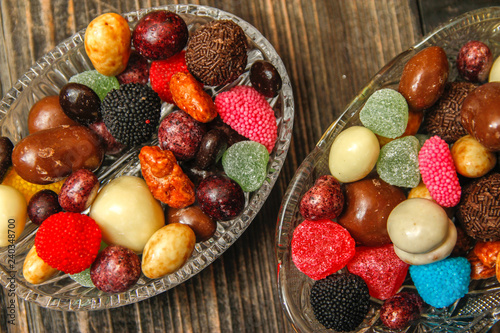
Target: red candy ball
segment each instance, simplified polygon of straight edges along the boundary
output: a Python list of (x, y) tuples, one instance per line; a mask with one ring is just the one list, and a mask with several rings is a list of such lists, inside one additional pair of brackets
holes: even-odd
[(456, 64), (459, 74), (465, 79), (473, 83), (484, 82), (486, 81), (494, 59), (491, 51), (487, 45), (479, 41), (470, 41), (463, 45), (458, 54)]

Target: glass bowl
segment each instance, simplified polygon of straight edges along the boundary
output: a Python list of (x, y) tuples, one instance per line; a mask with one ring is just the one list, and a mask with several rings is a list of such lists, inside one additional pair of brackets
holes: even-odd
[[(276, 237), (276, 247), (278, 266), (278, 288), (283, 309), (295, 329), (300, 332), (329, 332), (315, 319), (309, 301), (310, 290), (314, 281), (297, 269), (291, 259), (291, 242), (293, 231), (303, 220), (299, 212), (298, 204), (300, 199), (320, 175), (329, 174), (328, 157), (331, 144), (341, 131), (353, 125), (361, 125), (359, 118), (359, 111), (371, 94), (381, 88), (397, 88), (404, 66), (409, 59), (424, 48), (435, 45), (441, 46), (446, 51), (450, 66), (450, 74), (449, 81), (453, 81), (459, 76), (454, 65), (460, 47), (466, 42), (473, 39), (483, 41), (489, 45), (496, 59), (500, 54), (500, 7), (482, 9), (464, 14), (437, 29), (417, 44), (396, 57), (379, 71), (346, 108), (342, 115), (328, 128), (316, 146), (300, 165), (289, 185), (283, 199), (278, 218)], [(484, 332), (500, 318), (500, 286), (495, 277), (487, 280), (471, 282), (469, 293), (458, 302), (447, 308), (442, 309), (426, 308), (421, 320), (407, 329), (406, 332), (461, 332), (465, 331)], [(361, 332), (391, 332), (378, 321), (378, 312), (381, 302), (372, 298), (370, 312), (358, 329)], [(415, 289), (407, 280), (402, 288)]]
[[(232, 20), (242, 27), (246, 34), (249, 47), (247, 71), (234, 82), (227, 86), (215, 87), (206, 87), (213, 96), (238, 84), (249, 85), (248, 70), (253, 62), (260, 59), (268, 60), (276, 67), (282, 79), (282, 89), (278, 96), (272, 99), (268, 99), (274, 110), (278, 121), (278, 138), (269, 160), (266, 180), (259, 189), (251, 193), (246, 193), (246, 201), (244, 210), (239, 217), (229, 221), (217, 222), (217, 230), (214, 236), (205, 242), (197, 243), (193, 254), (187, 263), (175, 273), (156, 279), (150, 279), (142, 276), (134, 287), (126, 292), (115, 294), (104, 293), (94, 288), (86, 288), (73, 281), (68, 275), (62, 273), (44, 283), (37, 285), (28, 284), (21, 273), (25, 255), (33, 245), (36, 226), (29, 222), (16, 244), (15, 249), (0, 248), (0, 282), (10, 291), (14, 291), (19, 297), (47, 308), (72, 311), (106, 309), (134, 303), (159, 294), (185, 281), (201, 271), (216, 259), (235, 242), (251, 223), (268, 197), (276, 181), (288, 151), (293, 126), (294, 112), (294, 104), (291, 83), (283, 63), (273, 47), (256, 28), (238, 17), (215, 8), (193, 5), (166, 5), (123, 14), (132, 28), (138, 20), (148, 12), (159, 9), (169, 10), (177, 13), (185, 20), (191, 33), (207, 22), (218, 19)], [(84, 48), (84, 29), (64, 41), (40, 59), (15, 83), (13, 87), (0, 102), (0, 135), (7, 136), (15, 143), (28, 134), (27, 127), (27, 116), (32, 105), (44, 96), (58, 94), (59, 90), (73, 75), (93, 68)], [(140, 176), (140, 164), (137, 156), (141, 147), (133, 147), (117, 158), (107, 158), (97, 173), (102, 184), (120, 175), (131, 175)], [(173, 109), (172, 105), (163, 102), (162, 117)]]

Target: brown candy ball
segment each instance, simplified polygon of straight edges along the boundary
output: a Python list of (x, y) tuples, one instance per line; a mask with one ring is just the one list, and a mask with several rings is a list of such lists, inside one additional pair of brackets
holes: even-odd
[(357, 244), (367, 246), (380, 246), (391, 242), (390, 238), (387, 232), (387, 219), (393, 208), (406, 199), (405, 194), (400, 188), (390, 185), (377, 177), (369, 177), (356, 182), (345, 184), (345, 205), (344, 210), (338, 218), (338, 223), (345, 227), (356, 241)]
[(48, 96), (43, 98), (33, 105), (28, 116), (28, 130), (30, 134), (34, 133), (41, 130), (48, 129), (64, 125), (78, 125), (78, 123), (67, 116), (64, 112), (59, 102), (59, 98), (58, 94), (53, 96)]

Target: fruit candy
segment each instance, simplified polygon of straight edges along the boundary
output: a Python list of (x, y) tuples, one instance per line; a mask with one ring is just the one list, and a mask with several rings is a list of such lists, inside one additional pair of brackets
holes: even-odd
[(388, 138), (396, 138), (402, 135), (405, 131), (408, 121), (408, 105), (404, 97), (398, 92), (392, 89), (386, 88), (374, 92), (368, 99), (359, 114), (360, 120), (364, 126), (376, 134)]
[(437, 308), (447, 307), (467, 293), (470, 280), (471, 268), (469, 263), (466, 258), (460, 257), (449, 258), (426, 265), (412, 266), (409, 269), (411, 277), (419, 294), (426, 303)]
[(101, 230), (95, 221), (88, 216), (80, 213), (61, 212), (50, 216), (44, 221), (37, 231), (35, 238), (35, 244), (37, 252), (41, 259), (54, 268), (70, 274), (78, 273), (90, 267), (97, 255), (101, 244)]
[(263, 144), (271, 152), (275, 144), (277, 137), (277, 126), (274, 111), (263, 95), (257, 92), (254, 88), (246, 86), (236, 86), (230, 90), (219, 94), (215, 99), (215, 104), (218, 112), (222, 120), (229, 125), (240, 134), (251, 140)]
[(152, 61), (149, 73), (149, 77), (152, 89), (156, 92), (163, 101), (173, 104), (174, 102), (170, 89), (170, 81), (173, 75), (179, 72), (188, 72), (185, 60), (185, 51), (182, 51), (171, 57), (163, 60)]
[(409, 266), (398, 257), (394, 251), (392, 243), (378, 247), (357, 247), (355, 255), (347, 265), (347, 269), (352, 273), (362, 277), (367, 284), (371, 296), (378, 299), (383, 300), (387, 299), (395, 295), (405, 280)]
[(252, 141), (242, 141), (233, 145), (224, 152), (222, 160), (223, 169), (227, 176), (236, 181), (245, 192), (252, 192), (260, 188), (266, 178), (267, 172), (267, 166), (269, 159), (269, 154), (265, 146), (259, 143)]
[(453, 207), (459, 203), (461, 194), (461, 189), (451, 153), (446, 142), (437, 136), (433, 136), (425, 142), (418, 155), (418, 163), (424, 184), (425, 184), (434, 200), (443, 207)]
[(423, 301), (418, 294), (409, 292), (402, 292), (393, 296), (385, 301), (380, 310), (380, 317), (383, 324), (390, 329), (403, 329), (412, 321), (418, 319), (423, 309)]
[(142, 174), (150, 190), (155, 198), (171, 207), (178, 208), (182, 208), (193, 204), (195, 200), (195, 196), (194, 185), (190, 179), (185, 175), (171, 151), (166, 150), (162, 150), (157, 146), (144, 146), (141, 150), (139, 156)]
[(471, 40), (464, 44), (459, 51), (457, 57), (456, 64), (459, 74), (465, 79), (471, 82), (483, 82), (487, 81), (489, 73), (493, 63), (493, 56), (491, 50), (485, 43), (475, 40)]
[(413, 136), (407, 136), (392, 141), (388, 143), (383, 147), (381, 149), (377, 164), (377, 171), (381, 179), (390, 184), (395, 186), (412, 188), (418, 185), (420, 181), (420, 176), (418, 158), (419, 144), (418, 140)]
[(380, 152), (380, 148), (378, 140), (375, 134), (368, 129), (362, 126), (352, 126), (341, 132), (335, 139), (330, 149), (329, 156), (329, 168), (332, 175), (341, 182), (345, 183), (352, 182), (362, 179), (370, 173), (375, 165)]
[(136, 284), (141, 274), (141, 263), (137, 254), (132, 250), (120, 245), (110, 245), (100, 252), (90, 268), (90, 276), (93, 283), (99, 290), (110, 293), (117, 293), (126, 291), (131, 287)]
[(58, 194), (65, 180), (65, 179), (58, 182), (43, 185), (31, 183), (25, 180), (18, 175), (14, 168), (10, 168), (5, 177), (2, 184), (8, 185), (13, 187), (20, 191), (24, 196), (27, 202), (38, 192), (45, 189), (53, 191)]
[(344, 207), (344, 195), (340, 184), (333, 176), (325, 175), (318, 178), (315, 183), (304, 195), (300, 201), (300, 207), (299, 207), (301, 215), (306, 219), (314, 220), (327, 219), (335, 219), (342, 211)]
[(239, 184), (225, 175), (210, 175), (201, 181), (196, 190), (196, 199), (200, 206), (203, 212), (213, 219), (224, 221), (230, 220), (238, 216), (244, 208), (245, 202), (245, 195)]
[(69, 82), (79, 83), (87, 86), (93, 90), (99, 97), (102, 101), (109, 91), (113, 89), (118, 89), (120, 85), (116, 77), (112, 76), (107, 76), (100, 73), (95, 70), (88, 70), (75, 75), (70, 78)]
[(344, 267), (351, 260), (355, 253), (355, 242), (347, 230), (335, 222), (328, 220), (321, 220), (317, 221), (305, 220), (296, 227), (293, 233), (291, 245), (292, 255), (292, 259), (297, 268), (306, 275), (315, 280), (320, 280), (336, 272)]

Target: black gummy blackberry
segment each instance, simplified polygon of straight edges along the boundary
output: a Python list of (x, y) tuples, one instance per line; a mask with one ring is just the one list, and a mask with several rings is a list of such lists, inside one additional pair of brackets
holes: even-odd
[(125, 145), (136, 145), (148, 141), (156, 131), (159, 123), (161, 110), (161, 100), (156, 92), (146, 85), (133, 83), (120, 86), (120, 88), (111, 90), (106, 96), (102, 102), (101, 107), (101, 111), (105, 125), (116, 140)]
[(363, 321), (369, 310), (369, 301), (370, 297), (367, 285), (361, 277), (347, 272), (343, 273), (334, 274), (315, 282), (311, 290), (310, 299), (314, 314), (317, 320), (326, 328), (341, 332), (347, 332), (356, 329)]

